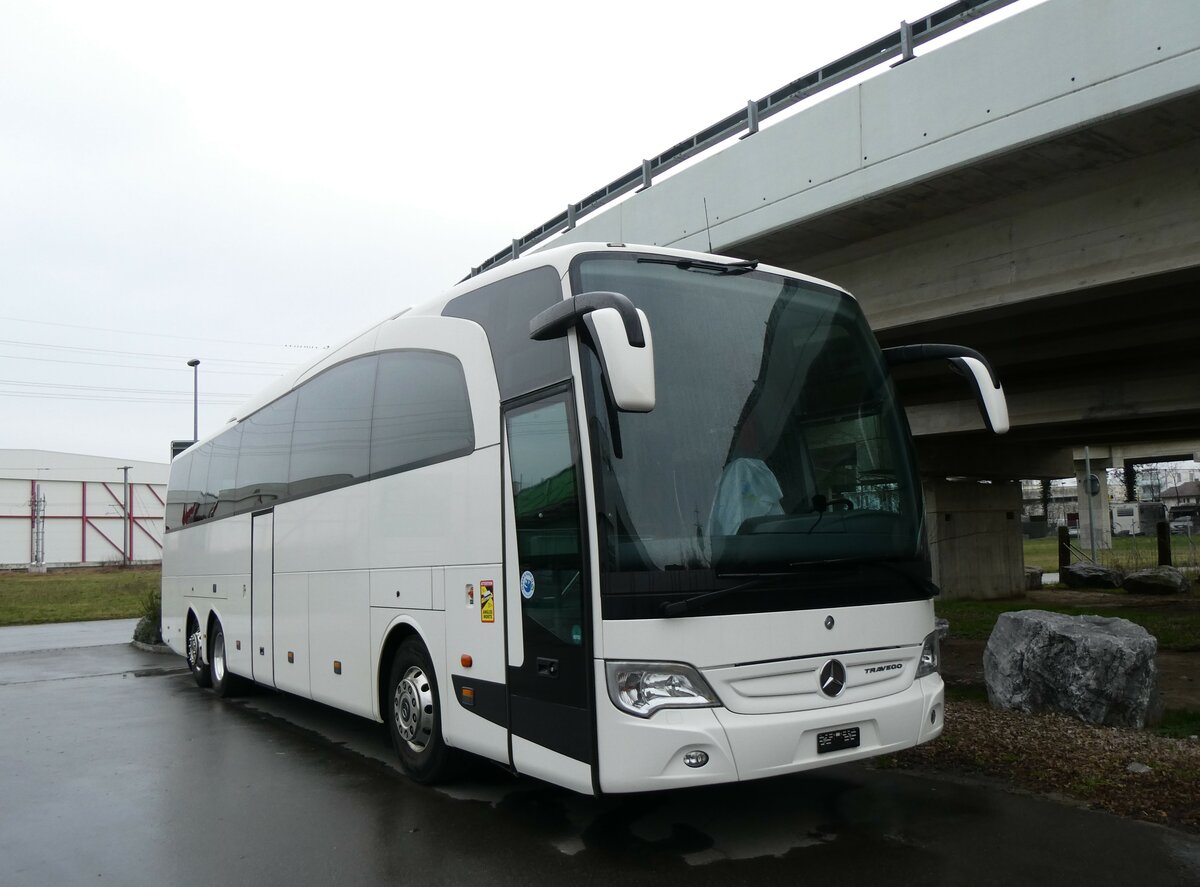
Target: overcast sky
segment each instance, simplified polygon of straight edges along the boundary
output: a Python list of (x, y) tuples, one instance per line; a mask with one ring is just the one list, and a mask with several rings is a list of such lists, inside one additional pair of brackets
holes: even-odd
[(159, 3), (0, 3), (0, 448), (32, 448), (166, 462), (169, 440), (192, 437), (192, 378), (186, 360), (199, 357), (200, 435), (214, 431), (240, 402), (275, 375), (405, 306), (433, 298), (518, 236), (649, 157), (797, 77), (943, 6), (948, 0), (864, 0), (851, 4), (743, 0), (739, 2), (473, 3)]

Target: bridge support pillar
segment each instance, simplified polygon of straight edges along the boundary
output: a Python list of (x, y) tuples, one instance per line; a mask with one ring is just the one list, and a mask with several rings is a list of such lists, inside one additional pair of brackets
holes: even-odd
[(945, 599), (985, 599), (1013, 597), (1023, 593), (1025, 587), (1021, 522), (1022, 495), (1019, 482), (998, 481), (994, 482), (960, 481), (926, 478), (924, 487), (933, 576)]

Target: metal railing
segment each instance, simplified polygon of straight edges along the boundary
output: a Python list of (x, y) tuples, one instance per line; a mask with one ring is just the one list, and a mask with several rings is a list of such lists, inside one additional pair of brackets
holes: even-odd
[(511, 245), (472, 269), (468, 278), (515, 258), (556, 234), (573, 229), (579, 220), (632, 191), (651, 187), (655, 177), (737, 135), (743, 138), (758, 133), (760, 122), (823, 90), (895, 58), (901, 63), (912, 59), (916, 47), (1017, 0), (959, 0), (914, 22), (901, 22), (899, 29), (787, 84), (764, 97), (749, 101), (745, 107), (675, 145), (595, 191), (521, 237), (514, 238)]

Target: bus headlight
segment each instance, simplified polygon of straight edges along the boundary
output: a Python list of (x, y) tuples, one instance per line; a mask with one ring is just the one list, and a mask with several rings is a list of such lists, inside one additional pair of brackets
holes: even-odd
[(719, 705), (720, 701), (707, 683), (693, 667), (681, 663), (607, 662), (606, 666), (608, 689), (611, 700), (619, 709), (639, 717), (649, 718), (659, 709), (685, 707), (711, 707)]
[(937, 673), (939, 669), (940, 650), (937, 631), (931, 633), (925, 638), (916, 673), (916, 678), (920, 678), (928, 675)]

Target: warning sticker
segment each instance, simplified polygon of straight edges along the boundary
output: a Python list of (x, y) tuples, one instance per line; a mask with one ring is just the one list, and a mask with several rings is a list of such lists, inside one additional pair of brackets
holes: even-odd
[(494, 582), (491, 580), (483, 580), (479, 582), (480, 594), (480, 602), (481, 622), (486, 623), (494, 623), (495, 619), (494, 608)]

